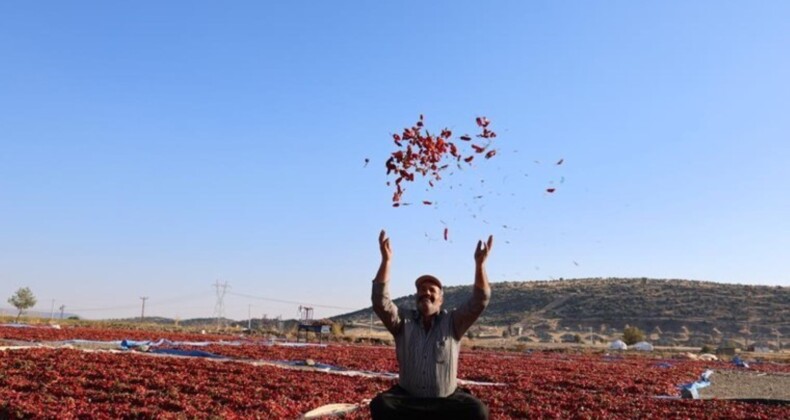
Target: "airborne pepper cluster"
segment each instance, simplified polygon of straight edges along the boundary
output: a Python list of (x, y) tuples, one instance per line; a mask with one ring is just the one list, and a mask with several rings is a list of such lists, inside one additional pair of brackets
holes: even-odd
[[(453, 132), (446, 127), (437, 135), (432, 134), (424, 127), (424, 116), (420, 115), (418, 121), (411, 127), (404, 128), (401, 134), (393, 134), (393, 141), (398, 149), (394, 151), (386, 162), (387, 175), (394, 174), (395, 178), (394, 182), (395, 188), (392, 199), (393, 207), (410, 204), (401, 200), (405, 191), (404, 182), (415, 182), (415, 175), (420, 175), (428, 178), (428, 183), (430, 187), (442, 179), (442, 174), (453, 162), (460, 170), (462, 163), (470, 165), (477, 154), (484, 154), (485, 159), (490, 159), (496, 155), (496, 149), (491, 148), (492, 140), (496, 137), (496, 133), (489, 129), (490, 121), (485, 117), (476, 117), (476, 124), (482, 131), (475, 136), (486, 144), (479, 144), (470, 143), (471, 153), (464, 153), (452, 140)], [(458, 137), (462, 142), (472, 142), (472, 136), (465, 134)], [(431, 205), (432, 201), (422, 201), (426, 205)], [(391, 186), (392, 182), (388, 180), (387, 185)]]

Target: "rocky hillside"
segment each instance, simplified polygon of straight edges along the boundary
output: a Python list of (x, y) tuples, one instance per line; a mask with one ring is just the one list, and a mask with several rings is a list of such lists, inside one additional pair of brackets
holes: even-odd
[[(753, 286), (682, 280), (631, 279), (615, 278), (595, 279), (492, 283), (492, 301), (479, 321), (479, 325), (513, 326), (517, 325), (528, 331), (546, 330), (609, 333), (622, 330), (626, 325), (637, 326), (647, 333), (673, 340), (688, 341), (696, 336), (695, 342), (718, 342), (729, 337), (746, 337), (752, 341), (786, 339), (790, 338), (790, 287), (770, 286)], [(455, 307), (468, 298), (471, 292), (470, 285), (445, 288), (445, 308)], [(354, 322), (369, 322), (370, 307), (366, 309), (335, 317), (335, 321)], [(396, 299), (398, 306), (414, 307), (414, 294)]]

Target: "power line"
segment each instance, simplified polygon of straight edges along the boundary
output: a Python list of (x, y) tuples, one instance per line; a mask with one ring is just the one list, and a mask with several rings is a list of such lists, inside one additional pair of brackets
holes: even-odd
[[(152, 307), (156, 307), (181, 302), (193, 300), (203, 297), (208, 297), (210, 293), (205, 292), (201, 293), (196, 293), (188, 295), (174, 297), (163, 299), (157, 299), (152, 302), (147, 303), (147, 306)], [(130, 309), (138, 308), (136, 304), (131, 304), (129, 305), (108, 306), (102, 307), (75, 308), (71, 308), (71, 311), (76, 312), (103, 311)]]
[(70, 311), (73, 312), (78, 312), (101, 311), (115, 310), (124, 309), (136, 309), (138, 305), (134, 304), (129, 305), (117, 306), (110, 307), (90, 308), (71, 308)]
[(254, 299), (274, 302), (281, 303), (299, 305), (308, 305), (313, 307), (317, 307), (333, 309), (353, 310), (357, 310), (360, 308), (353, 308), (337, 306), (311, 303), (301, 302), (279, 299), (269, 298), (240, 293), (228, 292), (228, 294), (236, 296), (249, 298)]

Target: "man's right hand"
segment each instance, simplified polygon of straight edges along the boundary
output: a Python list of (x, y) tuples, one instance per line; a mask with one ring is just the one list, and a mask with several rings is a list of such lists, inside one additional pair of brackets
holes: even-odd
[(390, 262), (392, 255), (392, 251), (390, 245), (390, 241), (386, 234), (385, 230), (381, 230), (379, 237), (379, 243), (382, 261), (383, 262)]

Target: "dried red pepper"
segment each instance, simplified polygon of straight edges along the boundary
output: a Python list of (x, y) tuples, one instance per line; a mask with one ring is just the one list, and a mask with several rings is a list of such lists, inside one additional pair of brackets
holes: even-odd
[[(463, 160), (467, 163), (471, 163), (475, 156), (471, 154), (464, 157), (452, 139), (452, 131), (446, 128), (440, 131), (439, 135), (434, 135), (424, 129), (424, 116), (420, 115), (418, 121), (411, 127), (404, 128), (401, 134), (392, 134), (393, 142), (398, 147), (385, 162), (387, 175), (395, 174), (395, 191), (392, 198), (393, 203), (399, 203), (405, 191), (403, 181), (414, 182), (416, 174), (429, 178), (428, 185), (433, 188), (436, 181), (442, 180), (441, 172), (447, 169), (450, 165), (444, 161), (453, 159), (457, 162)], [(497, 134), (488, 128), (490, 121), (485, 117), (476, 117), (476, 123), (483, 131), (476, 137), (486, 139), (490, 142)], [(473, 153), (483, 153), (487, 149), (488, 145), (483, 146), (472, 144)], [(471, 137), (467, 134), (459, 137), (462, 141), (470, 141)], [(491, 158), (497, 153), (493, 150), (486, 154), (486, 158)]]

